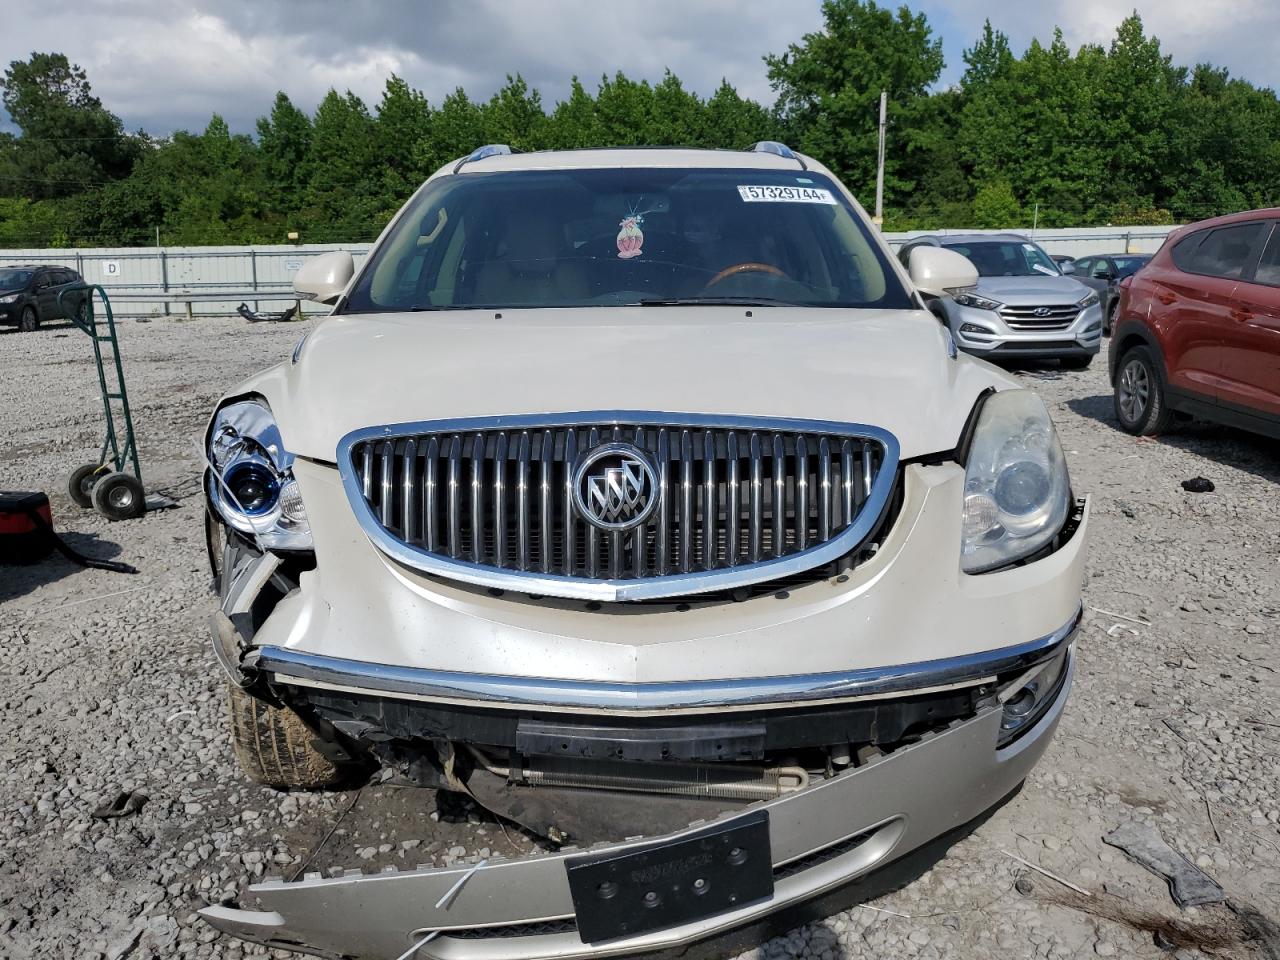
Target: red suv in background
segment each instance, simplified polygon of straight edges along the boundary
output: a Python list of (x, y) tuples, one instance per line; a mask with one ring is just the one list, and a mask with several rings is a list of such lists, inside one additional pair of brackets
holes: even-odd
[(1192, 224), (1173, 233), (1149, 263), (1122, 286), (1118, 314), (1109, 351), (1109, 371), (1114, 390), (1116, 414), (1124, 430), (1149, 436), (1167, 430), (1175, 410), (1280, 438), (1280, 207), (1231, 215)]

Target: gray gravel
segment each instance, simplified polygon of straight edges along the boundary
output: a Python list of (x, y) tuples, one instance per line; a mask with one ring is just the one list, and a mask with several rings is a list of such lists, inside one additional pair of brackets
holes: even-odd
[[(239, 896), (245, 878), (296, 870), (337, 819), (343, 821), (308, 869), (442, 863), (532, 848), (529, 838), (453, 798), (376, 785), (354, 793), (285, 795), (253, 786), (237, 770), (227, 737), (224, 698), (204, 626), (211, 604), (201, 530), (195, 443), (214, 398), (241, 377), (284, 356), (309, 324), (249, 326), (238, 320), (124, 322), (122, 336), (148, 486), (178, 498), (179, 507), (115, 526), (72, 506), (63, 489), (68, 472), (95, 455), (102, 423), (87, 339), (72, 329), (46, 329), (35, 335), (0, 334), (0, 487), (49, 490), (57, 523), (81, 549), (138, 565), (138, 577), (75, 568), (58, 558), (29, 569), (0, 568), (0, 705), (10, 728), (0, 747), (0, 958), (260, 957), (268, 952), (217, 936), (193, 917), (199, 906)], [(1075, 692), (1057, 740), (1020, 795), (913, 883), (884, 897), (792, 931), (746, 954), (753, 957), (1260, 957), (1227, 907), (1176, 910), (1163, 883), (1100, 838), (1131, 818), (1151, 820), (1172, 845), (1221, 883), (1232, 902), (1280, 917), (1280, 444), (1198, 423), (1155, 441), (1136, 440), (1115, 428), (1103, 362), (1083, 373), (1061, 373), (1050, 364), (1020, 373), (1051, 404), (1078, 489), (1094, 495), (1086, 623)], [(92, 820), (91, 812), (128, 789), (148, 796), (139, 814), (116, 820)], [(1086, 899), (1004, 855), (1008, 850), (1095, 894)], [(1178, 483), (1197, 474), (1214, 480), (1216, 493), (1189, 494)], [(1182, 946), (1162, 950), (1158, 936)]]

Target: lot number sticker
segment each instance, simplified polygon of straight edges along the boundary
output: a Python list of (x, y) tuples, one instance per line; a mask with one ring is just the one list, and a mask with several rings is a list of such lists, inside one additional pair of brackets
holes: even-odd
[(743, 202), (786, 202), (819, 203), (833, 205), (837, 204), (837, 200), (829, 190), (820, 188), (793, 186), (761, 185), (739, 185), (737, 189)]
[(119, 261), (111, 260), (102, 261), (102, 272), (105, 277), (110, 278), (120, 277), (121, 273), (121, 265)]

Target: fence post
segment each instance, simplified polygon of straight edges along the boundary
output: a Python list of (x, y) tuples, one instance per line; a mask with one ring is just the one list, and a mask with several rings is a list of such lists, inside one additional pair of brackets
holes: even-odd
[[(249, 252), (250, 253), (251, 265), (252, 289), (256, 292), (258, 289), (258, 274), (256, 264), (256, 248), (251, 248)], [(260, 312), (260, 301), (255, 299), (254, 304), (254, 312)]]
[[(167, 256), (164, 248), (158, 248), (157, 251), (159, 260), (162, 288), (162, 292), (167, 295), (169, 290), (167, 271)], [(167, 299), (163, 303), (165, 317), (170, 315), (170, 306)]]

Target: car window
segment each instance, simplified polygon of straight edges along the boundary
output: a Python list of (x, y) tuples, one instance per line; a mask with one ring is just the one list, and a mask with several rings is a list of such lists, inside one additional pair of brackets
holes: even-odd
[(1092, 258), (1082, 258), (1074, 261), (1073, 265), (1078, 275), (1079, 274), (1089, 275), (1093, 262)]
[(1110, 262), (1104, 258), (1099, 260), (1091, 267), (1089, 275), (1092, 277), (1105, 280), (1112, 271)]
[(22, 289), (32, 279), (32, 272), (27, 270), (13, 269), (0, 269), (0, 289), (7, 290)]
[(870, 231), (832, 181), (811, 171), (643, 168), (615, 168), (469, 173), (437, 178), (416, 196), (368, 261), (341, 312), (349, 313), (457, 308), (612, 306), (648, 302), (742, 300), (810, 306), (910, 308), (913, 302)]
[(974, 264), (980, 277), (1031, 276), (1058, 276), (1061, 272), (1056, 263), (1037, 245), (1028, 241), (1003, 240), (948, 242), (945, 247), (965, 256)]
[(1114, 258), (1114, 262), (1117, 278), (1122, 279), (1135, 273), (1148, 262), (1150, 258), (1146, 256), (1140, 256), (1136, 257), (1132, 257)]
[(1263, 251), (1254, 275), (1254, 282), (1274, 286), (1280, 286), (1280, 226), (1272, 231), (1266, 246)]
[(1265, 223), (1258, 221), (1229, 226), (1211, 230), (1196, 250), (1188, 269), (1194, 273), (1228, 279), (1237, 279), (1241, 276), (1256, 243), (1260, 239)]

